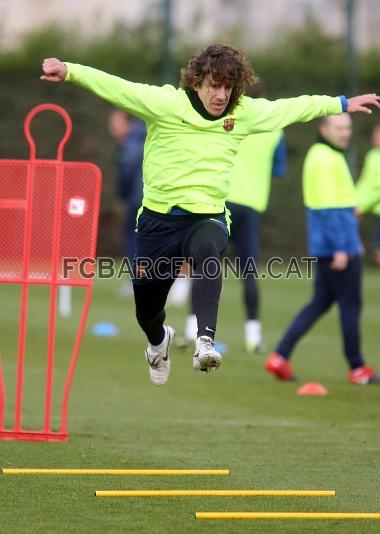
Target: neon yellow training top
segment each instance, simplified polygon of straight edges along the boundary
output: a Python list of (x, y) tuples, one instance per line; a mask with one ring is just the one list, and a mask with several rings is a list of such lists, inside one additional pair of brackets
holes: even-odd
[(359, 208), (360, 212), (371, 212), (380, 215), (380, 148), (373, 147), (366, 155), (362, 172), (357, 185)]
[(313, 209), (339, 208), (352, 207), (357, 205), (355, 186), (347, 162), (343, 153), (330, 147), (326, 144), (317, 142), (308, 150), (303, 167), (303, 187), (304, 203), (306, 207)]
[(340, 97), (318, 96), (308, 96), (272, 101), (242, 97), (232, 113), (215, 120), (206, 120), (193, 107), (185, 91), (170, 85), (156, 86), (131, 82), (95, 69), (77, 64), (65, 63), (68, 69), (66, 80), (87, 89), (116, 106), (144, 120), (147, 125), (147, 137), (145, 145), (143, 169), (144, 189), (143, 206), (161, 213), (168, 213), (174, 205), (195, 213), (221, 213), (224, 209), (229, 187), (229, 179), (239, 144), (248, 134), (278, 130), (297, 121), (305, 122), (318, 117), (343, 112)]
[(273, 157), (277, 146), (283, 134), (282, 130), (278, 131), (249, 135), (240, 143), (236, 157), (233, 171), (230, 180), (230, 189), (228, 197), (228, 201), (244, 206), (250, 207), (261, 213), (265, 211), (268, 205), (272, 176)]

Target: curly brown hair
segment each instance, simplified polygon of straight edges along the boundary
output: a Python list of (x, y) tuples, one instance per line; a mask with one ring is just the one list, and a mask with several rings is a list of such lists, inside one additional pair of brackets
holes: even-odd
[(186, 67), (181, 70), (180, 86), (185, 89), (194, 89), (200, 87), (205, 79), (209, 75), (215, 84), (233, 87), (230, 99), (229, 106), (230, 110), (233, 110), (244, 91), (247, 85), (254, 83), (255, 79), (255, 75), (243, 53), (229, 45), (221, 44), (213, 44), (204, 49), (198, 54), (192, 57)]

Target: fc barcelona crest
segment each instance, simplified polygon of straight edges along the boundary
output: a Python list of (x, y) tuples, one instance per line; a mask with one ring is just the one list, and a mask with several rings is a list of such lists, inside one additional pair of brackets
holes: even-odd
[(223, 127), (225, 131), (229, 132), (233, 130), (234, 126), (234, 119), (232, 118), (227, 118), (229, 119), (225, 119), (224, 122)]

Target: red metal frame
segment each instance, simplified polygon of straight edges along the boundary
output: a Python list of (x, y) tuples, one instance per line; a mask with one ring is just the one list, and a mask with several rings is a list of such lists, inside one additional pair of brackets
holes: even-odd
[(5, 405), (5, 397), (4, 380), (3, 376), (2, 361), (0, 356), (0, 430), (4, 428)]
[[(25, 215), (23, 245), (22, 276), (9, 277), (0, 275), (0, 283), (17, 284), (21, 285), (21, 297), (20, 306), (15, 408), (13, 429), (5, 429), (5, 387), (1, 358), (0, 362), (0, 439), (40, 441), (68, 441), (67, 422), (69, 397), (79, 351), (91, 300), (93, 278), (68, 280), (60, 277), (59, 267), (62, 215), (62, 200), (65, 170), (88, 172), (94, 180), (92, 215), (92, 227), (88, 229), (90, 233), (90, 244), (84, 255), (95, 257), (98, 217), (100, 200), (101, 178), (100, 170), (94, 165), (87, 163), (63, 162), (64, 148), (72, 132), (72, 123), (69, 115), (63, 108), (54, 104), (42, 104), (32, 109), (25, 119), (24, 130), (30, 149), (30, 160), (23, 162), (27, 167), (26, 199), (0, 198), (0, 208), (24, 210)], [(25, 355), (29, 294), (29, 288), (33, 285), (50, 285), (50, 298), (46, 371), (45, 407), (43, 427), (41, 430), (26, 430), (22, 428), (22, 413)], [(57, 301), (57, 293), (59, 285), (67, 285), (85, 288), (85, 298), (64, 387), (61, 409), (61, 423), (59, 431), (53, 431), (51, 425), (54, 376), (54, 367)], [(44, 279), (35, 279), (30, 277), (30, 260), (33, 224), (33, 208), (36, 164), (41, 169), (45, 165), (56, 170), (52, 250), (51, 255), (51, 275)], [(56, 160), (44, 160), (36, 158), (36, 146), (30, 131), (31, 122), (36, 115), (47, 110), (56, 112), (64, 119), (66, 131), (58, 146)], [(20, 164), (20, 160), (0, 160), (0, 162), (12, 166)]]

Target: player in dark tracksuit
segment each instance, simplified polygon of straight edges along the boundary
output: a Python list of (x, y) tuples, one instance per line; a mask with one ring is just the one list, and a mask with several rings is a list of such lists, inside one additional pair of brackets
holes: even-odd
[(356, 191), (349, 168), (343, 152), (348, 146), (352, 132), (351, 119), (348, 113), (324, 118), (320, 125), (320, 138), (309, 150), (304, 163), (303, 174), (303, 189), (307, 218), (309, 253), (317, 258), (317, 269), (312, 299), (297, 315), (277, 345), (276, 350), (266, 361), (266, 370), (282, 380), (294, 380), (294, 375), (289, 360), (296, 344), (321, 316), (336, 302), (339, 308), (344, 352), (349, 368), (348, 380), (352, 383), (361, 384), (380, 383), (380, 377), (365, 362), (361, 351), (360, 328), (360, 315), (362, 302), (361, 287), (362, 268), (361, 251), (361, 244), (356, 213)]

